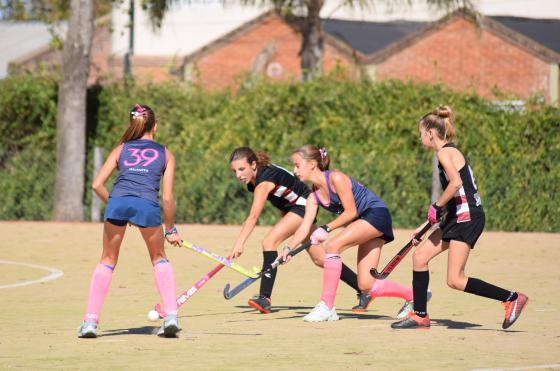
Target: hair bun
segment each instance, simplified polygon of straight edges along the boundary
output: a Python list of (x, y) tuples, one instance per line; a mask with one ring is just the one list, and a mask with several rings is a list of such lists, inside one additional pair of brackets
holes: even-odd
[(441, 118), (451, 118), (453, 117), (453, 113), (452, 109), (448, 106), (438, 106), (434, 112), (432, 113)]

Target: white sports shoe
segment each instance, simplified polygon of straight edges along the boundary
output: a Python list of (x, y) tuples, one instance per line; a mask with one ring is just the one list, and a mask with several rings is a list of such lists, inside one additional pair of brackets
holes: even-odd
[(78, 337), (81, 338), (96, 338), (97, 336), (97, 323), (92, 321), (85, 321), (79, 326), (78, 331)]
[(170, 338), (177, 337), (178, 332), (181, 331), (178, 322), (177, 316), (174, 314), (169, 314), (163, 319), (163, 323), (157, 334), (159, 336), (166, 337)]
[(335, 308), (329, 309), (326, 304), (321, 300), (314, 308), (311, 312), (304, 317), (304, 322), (315, 322), (332, 321), (336, 321), (340, 319), (336, 312)]
[[(398, 312), (397, 316), (395, 317), (398, 319), (403, 319), (407, 317), (410, 312), (414, 310), (414, 302), (412, 301), (405, 301), (404, 305), (401, 308)], [(430, 301), (432, 294), (431, 290), (428, 289), (427, 294), (427, 301)]]

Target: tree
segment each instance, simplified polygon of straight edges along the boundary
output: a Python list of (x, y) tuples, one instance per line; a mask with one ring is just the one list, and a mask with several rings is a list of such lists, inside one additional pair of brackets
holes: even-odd
[(83, 198), (84, 194), (86, 145), (85, 141), (86, 131), (86, 105), (87, 83), (89, 71), (91, 46), (93, 37), (95, 12), (95, 0), (70, 0), (70, 15), (67, 36), (64, 42), (61, 75), (58, 96), (56, 175), (55, 196), (53, 212), (53, 220), (84, 220)]
[[(244, 5), (259, 5), (272, 6), (284, 16), (293, 21), (295, 15), (299, 19), (302, 37), (299, 55), (303, 81), (307, 81), (318, 75), (322, 74), (324, 47), (324, 36), (320, 14), (326, 0), (224, 0), (228, 1), (237, 1)], [(143, 8), (149, 12), (154, 28), (160, 27), (166, 12), (174, 0), (143, 0)], [(471, 0), (425, 0), (426, 3), (440, 9), (452, 10), (460, 7), (475, 10)], [(366, 9), (374, 5), (375, 0), (341, 0), (341, 6)], [(378, 0), (394, 6), (404, 3), (411, 5), (413, 0)]]
[[(84, 220), (83, 204), (85, 172), (86, 101), (87, 83), (90, 61), (90, 51), (93, 37), (95, 17), (107, 14), (111, 8), (111, 0), (0, 0), (0, 19), (20, 21), (41, 21), (52, 26), (61, 21), (68, 20), (67, 38), (64, 43), (62, 61), (61, 76), (58, 97), (57, 138), (57, 170), (53, 216), (53, 220)], [(53, 31), (53, 38), (57, 37)]]

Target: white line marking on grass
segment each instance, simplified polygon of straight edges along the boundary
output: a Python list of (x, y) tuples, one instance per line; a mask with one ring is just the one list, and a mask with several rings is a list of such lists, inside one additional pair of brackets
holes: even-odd
[(475, 369), (471, 369), (471, 371), (519, 371), (523, 370), (544, 369), (560, 369), (560, 364), (545, 364), (547, 365), (542, 365), (530, 366), (515, 368), (493, 368)]
[(1, 260), (0, 259), (0, 264), (7, 264), (24, 266), (49, 271), (50, 273), (49, 275), (36, 280), (25, 281), (20, 283), (4, 285), (0, 285), (0, 289), (7, 288), (11, 288), (25, 286), (50, 281), (59, 278), (64, 275), (63, 271), (50, 267), (32, 264)]

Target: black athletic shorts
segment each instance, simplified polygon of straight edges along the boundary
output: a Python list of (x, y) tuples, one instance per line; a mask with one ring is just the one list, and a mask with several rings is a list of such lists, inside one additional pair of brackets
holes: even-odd
[(448, 242), (452, 240), (464, 242), (466, 243), (473, 249), (485, 226), (485, 218), (483, 214), (482, 216), (471, 220), (472, 221), (457, 223), (456, 219), (445, 221), (440, 227), (443, 233), (442, 240)]
[(291, 212), (303, 218), (305, 214), (305, 206), (299, 205), (292, 205), (288, 207), (283, 209), (283, 213)]

